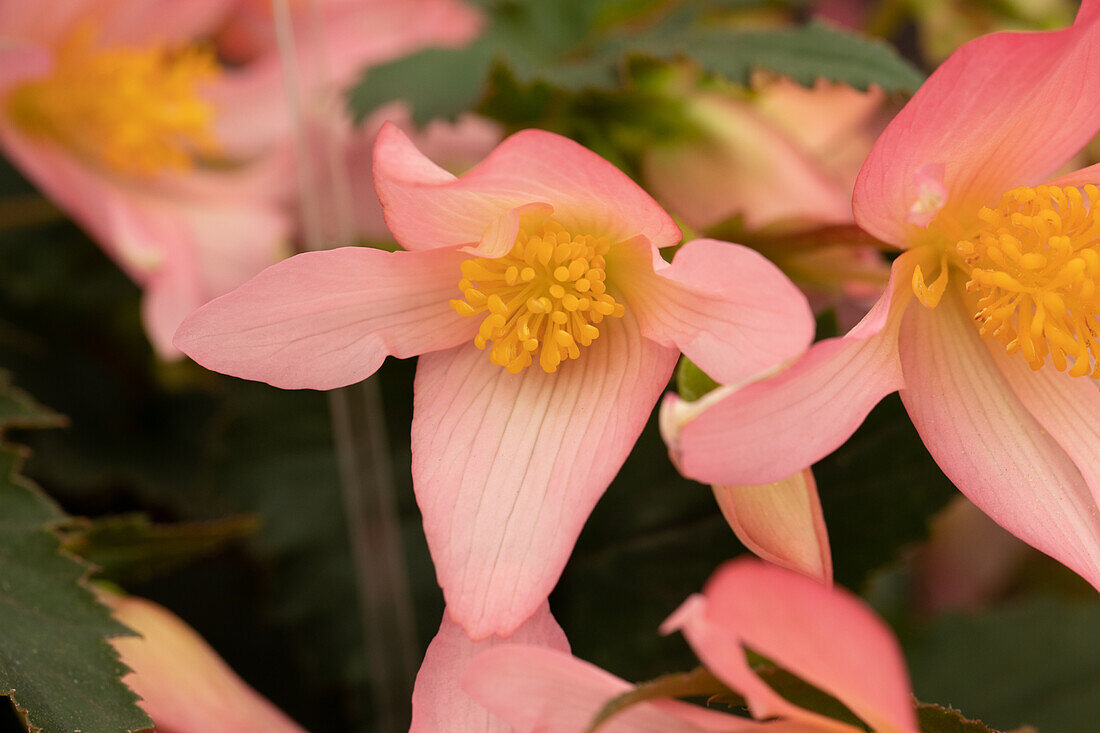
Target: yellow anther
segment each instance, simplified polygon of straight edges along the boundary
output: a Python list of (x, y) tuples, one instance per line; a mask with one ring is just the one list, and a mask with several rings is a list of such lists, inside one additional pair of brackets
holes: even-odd
[(451, 307), (462, 316), (485, 315), (473, 342), (479, 349), (488, 350), (490, 361), (518, 374), (536, 361), (545, 372), (555, 372), (564, 360), (579, 358), (582, 346), (589, 346), (601, 333), (596, 325), (606, 317), (623, 317), (626, 308), (607, 293), (604, 255), (610, 250), (610, 240), (589, 235), (573, 236), (554, 220), (547, 220), (530, 231), (521, 230), (509, 254), (496, 259), (472, 258), (462, 263), (459, 287), (465, 300), (451, 300)]
[(970, 270), (967, 290), (977, 296), (975, 318), (982, 336), (1000, 340), (1009, 354), (1019, 353), (1036, 370), (1048, 364), (1073, 376), (1100, 377), (1097, 361), (1100, 356), (1100, 287), (1100, 190), (1091, 184), (1081, 188), (1042, 186), (1035, 188), (1019, 188), (1005, 193), (997, 209), (982, 208), (977, 217), (983, 224), (974, 237), (958, 243), (956, 250)]
[(50, 139), (94, 163), (127, 174), (149, 174), (168, 169), (188, 169), (197, 155), (209, 155), (218, 151), (213, 132), (214, 110), (198, 93), (200, 86), (220, 73), (212, 51), (193, 47), (173, 50), (158, 45), (147, 47), (100, 47), (96, 42), (94, 28), (84, 25), (55, 49), (53, 70), (48, 76), (23, 83), (12, 90), (6, 100), (7, 113), (26, 133)]

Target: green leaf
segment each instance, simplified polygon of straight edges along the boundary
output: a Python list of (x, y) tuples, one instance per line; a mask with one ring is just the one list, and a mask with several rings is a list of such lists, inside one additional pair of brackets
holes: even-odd
[(689, 672), (667, 674), (652, 680), (637, 684), (632, 690), (617, 696), (604, 705), (584, 733), (592, 733), (611, 718), (633, 705), (651, 700), (669, 698), (708, 697), (730, 693), (729, 688), (704, 667), (700, 666)]
[(997, 733), (980, 721), (970, 720), (964, 717), (961, 712), (950, 707), (944, 707), (934, 704), (920, 704), (917, 708), (919, 725), (922, 733)]
[(422, 126), (434, 118), (452, 119), (462, 112), (476, 107), (485, 89), (493, 54), (492, 45), (485, 39), (481, 39), (463, 48), (453, 49), (428, 49), (367, 69), (348, 93), (348, 104), (355, 121), (359, 122), (379, 106), (394, 100), (404, 100), (410, 105), (415, 123)]
[(756, 665), (754, 669), (760, 678), (783, 697), (798, 706), (844, 722), (860, 729), (866, 729), (861, 720), (844, 704), (832, 696), (789, 672), (773, 665)]
[(720, 385), (684, 355), (682, 356), (676, 372), (677, 389), (680, 396), (687, 401), (695, 401)]
[(0, 446), (0, 618), (4, 619), (0, 640), (0, 693), (10, 697), (16, 709), (24, 714), (31, 731), (101, 731), (111, 733), (149, 728), (152, 722), (136, 704), (137, 697), (119, 679), (127, 671), (106, 639), (132, 633), (113, 619), (84, 583), (89, 567), (74, 558), (61, 554), (60, 541), (47, 525), (64, 517), (58, 506), (17, 473), (21, 458), (13, 448)]
[(1048, 596), (1021, 600), (1004, 607), (980, 613), (944, 616), (902, 639), (918, 699), (946, 701), (1002, 731), (1030, 724), (1043, 733), (1078, 733), (1095, 730), (1100, 717), (1100, 602), (1094, 596), (1086, 602), (1074, 602)]
[(136, 513), (94, 519), (76, 519), (63, 529), (64, 548), (69, 552), (86, 559), (98, 568), (98, 573), (118, 583), (136, 582), (166, 573), (178, 567), (223, 549), (227, 543), (253, 535), (261, 525), (256, 516), (236, 516), (216, 520), (155, 524), (144, 514)]
[[(753, 31), (726, 31), (718, 28), (694, 27), (673, 41), (676, 51), (698, 62), (705, 71), (719, 75), (731, 81), (747, 85), (754, 71), (767, 70), (786, 76), (805, 86), (811, 86), (819, 79), (847, 84), (860, 90), (875, 84), (888, 92), (914, 93), (924, 80), (923, 74), (908, 62), (889, 44), (836, 29), (816, 22), (793, 28)], [(661, 47), (640, 50), (663, 55)]]
[(10, 428), (34, 428), (57, 427), (65, 424), (65, 418), (39, 404), (28, 394), (14, 387), (11, 382), (11, 376), (6, 370), (0, 370), (0, 431)]

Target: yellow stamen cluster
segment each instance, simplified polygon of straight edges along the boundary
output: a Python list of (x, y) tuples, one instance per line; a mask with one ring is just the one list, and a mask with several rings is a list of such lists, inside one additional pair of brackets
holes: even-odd
[(558, 222), (549, 220), (530, 231), (521, 230), (510, 252), (497, 259), (475, 258), (464, 261), (461, 266), (463, 278), (458, 285), (465, 300), (450, 300), (451, 307), (465, 317), (487, 312), (474, 341), (479, 350), (491, 343), (490, 360), (514, 374), (531, 365), (537, 351), (539, 365), (548, 373), (555, 372), (562, 360), (579, 358), (581, 346), (589, 346), (600, 334), (597, 325), (606, 317), (623, 317), (625, 307), (607, 293), (605, 256), (611, 246), (608, 238), (569, 234)]
[(1004, 342), (1008, 353), (1021, 353), (1033, 369), (1039, 370), (1049, 356), (1054, 367), (1073, 376), (1100, 377), (1098, 365), (1100, 326), (1097, 320), (1100, 309), (1100, 192), (1095, 185), (1080, 188), (1047, 186), (1015, 189), (1004, 194), (997, 209), (983, 208), (978, 214), (983, 227), (975, 238), (957, 243), (957, 251), (971, 270), (967, 290), (978, 295), (976, 318), (982, 335)]
[(217, 148), (212, 132), (213, 108), (197, 94), (199, 84), (217, 75), (218, 67), (211, 51), (192, 47), (175, 51), (158, 46), (145, 48), (97, 47), (91, 27), (82, 27), (57, 48), (53, 72), (47, 77), (27, 82), (14, 89), (7, 99), (8, 114), (28, 133), (53, 140), (95, 163), (125, 173), (151, 173), (165, 169), (187, 169), (195, 153), (212, 153)]

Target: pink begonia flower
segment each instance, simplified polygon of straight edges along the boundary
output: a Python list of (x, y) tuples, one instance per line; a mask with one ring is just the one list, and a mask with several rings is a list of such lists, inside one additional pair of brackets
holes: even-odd
[[(0, 47), (5, 48), (4, 71), (0, 76), (0, 148), (41, 190), (72, 216), (145, 291), (142, 309), (147, 332), (161, 356), (172, 356), (171, 336), (185, 315), (206, 301), (236, 286), (283, 255), (290, 224), (278, 201), (285, 173), (274, 161), (259, 160), (219, 170), (196, 163), (198, 158), (219, 156), (220, 147), (212, 126), (220, 111), (201, 95), (219, 72), (215, 58), (194, 42), (211, 32), (232, 5), (228, 0), (196, 0), (182, 3), (169, 0), (96, 0), (46, 5), (15, 0), (0, 0)], [(45, 59), (36, 66), (25, 63), (30, 58)]]
[(887, 119), (885, 96), (877, 87), (863, 93), (845, 85), (820, 82), (809, 90), (787, 79), (758, 76), (750, 89), (736, 93), (685, 92), (686, 113), (698, 130), (691, 139), (652, 146), (643, 157), (644, 181), (655, 197), (693, 228), (742, 241), (768, 256), (805, 291), (816, 311), (833, 307), (843, 328), (847, 328), (864, 315), (884, 286), (890, 268), (871, 243), (855, 229), (851, 203), (852, 191), (858, 171)]
[(114, 617), (140, 635), (114, 638), (110, 640), (131, 672), (122, 679), (141, 699), (138, 703), (154, 722), (159, 733), (306, 733), (303, 729), (243, 681), (192, 628), (165, 608), (144, 599), (101, 592), (100, 599), (113, 609)]
[[(727, 686), (744, 697), (754, 718), (776, 718), (767, 722), (757, 722), (670, 700), (652, 701), (631, 706), (612, 717), (599, 729), (608, 733), (680, 733), (708, 731), (759, 731), (763, 733), (853, 733), (862, 729), (796, 706), (779, 695), (752, 670), (745, 651), (746, 647), (835, 697), (878, 733), (915, 733), (919, 730), (909, 681), (898, 643), (887, 626), (858, 598), (839, 588), (828, 587), (795, 573), (748, 558), (728, 562), (709, 580), (702, 594), (689, 598), (661, 628), (665, 633), (680, 629), (704, 665)], [(462, 685), (468, 694), (521, 733), (572, 733), (583, 730), (608, 701), (630, 689), (629, 684), (562, 651), (518, 644), (501, 646), (480, 654), (468, 667)]]
[(827, 455), (847, 439), (881, 397), (897, 389), (928, 450), (955, 485), (1002, 527), (1065, 564), (1100, 589), (1100, 429), (1094, 416), (1100, 413), (1097, 364), (1100, 303), (1100, 167), (1092, 166), (1040, 184), (1095, 135), (1100, 122), (1100, 74), (1100, 0), (1085, 0), (1073, 26), (1057, 32), (987, 35), (959, 49), (930, 78), (879, 139), (861, 173), (854, 199), (857, 220), (870, 234), (906, 250), (893, 264), (891, 284), (866, 318), (844, 337), (819, 342), (789, 370), (725, 395), (681, 430), (680, 465), (687, 475), (714, 484), (754, 484), (781, 479)]
[(462, 690), (460, 682), (470, 662), (482, 652), (502, 645), (517, 644), (543, 647), (567, 653), (570, 648), (564, 633), (552, 616), (547, 603), (543, 603), (508, 639), (494, 636), (478, 641), (471, 640), (460, 626), (452, 620), (446, 612), (438, 632), (428, 648), (416, 678), (412, 699), (412, 721), (409, 733), (510, 733), (511, 727), (473, 700)]
[[(778, 481), (766, 484), (745, 486), (713, 485), (712, 489), (722, 514), (738, 538), (751, 552), (770, 562), (802, 573), (828, 584), (832, 584), (833, 572), (828, 535), (812, 469), (807, 468)], [(684, 426), (725, 394), (720, 391), (709, 393), (694, 401), (687, 401), (672, 393), (666, 394), (661, 403), (659, 411), (660, 432), (669, 449), (670, 458), (678, 465), (680, 458), (680, 434)]]
[(648, 195), (613, 165), (568, 139), (535, 129), (514, 134), (469, 173), (457, 179), (425, 158), (394, 125), (385, 125), (374, 148), (375, 178), (388, 225), (404, 252), (354, 247), (300, 255), (273, 267), (192, 315), (178, 332), (175, 344), (207, 368), (288, 388), (331, 389), (366, 379), (388, 355), (404, 358), (421, 354), (414, 387), (413, 478), (427, 538), (450, 614), (474, 639), (510, 633), (535, 610), (556, 583), (584, 521), (623, 462), (670, 376), (680, 349), (721, 380), (740, 382), (797, 354), (811, 338), (812, 320), (805, 298), (764, 258), (746, 248), (711, 240), (688, 242), (668, 265), (656, 250), (680, 240), (677, 225)]

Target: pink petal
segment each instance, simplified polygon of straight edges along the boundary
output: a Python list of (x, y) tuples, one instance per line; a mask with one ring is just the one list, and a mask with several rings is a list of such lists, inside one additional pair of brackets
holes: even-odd
[(723, 515), (743, 544), (756, 555), (777, 565), (799, 572), (828, 584), (832, 583), (832, 566), (827, 532), (812, 471), (808, 468), (779, 482), (756, 486), (714, 486), (713, 490)]
[(21, 40), (2, 38), (0, 42), (0, 94), (30, 77), (41, 76), (49, 71), (52, 61), (49, 51), (44, 47)]
[(142, 46), (152, 43), (183, 44), (210, 36), (222, 20), (236, 4), (237, 0), (188, 0), (184, 2), (166, 2), (162, 0), (123, 0), (111, 4), (103, 11), (95, 14), (99, 41), (106, 45)]
[(142, 699), (139, 704), (164, 733), (304, 733), (303, 729), (244, 682), (192, 628), (166, 609), (141, 598), (101, 594), (101, 599), (112, 607), (115, 618), (139, 633), (141, 637), (119, 637), (110, 640), (131, 672), (122, 679)]
[(510, 733), (512, 728), (476, 702), (461, 689), (460, 682), (469, 664), (480, 654), (495, 647), (516, 644), (532, 645), (569, 653), (568, 641), (545, 603), (507, 639), (494, 636), (476, 642), (470, 640), (460, 626), (445, 613), (439, 631), (429, 646), (417, 676), (412, 697), (412, 719), (410, 733)]
[(681, 233), (673, 220), (639, 187), (612, 164), (567, 138), (539, 130), (520, 131), (505, 140), (482, 162), (458, 180), (423, 156), (397, 127), (387, 123), (379, 133), (374, 152), (374, 174), (386, 221), (398, 242), (409, 250), (478, 243), (489, 224), (509, 209), (537, 201), (554, 206), (555, 219), (573, 234), (607, 235), (614, 243), (642, 234), (660, 248), (678, 242)]
[[(908, 677), (899, 645), (890, 630), (860, 599), (840, 588), (826, 586), (804, 576), (751, 559), (732, 560), (717, 571), (707, 583), (699, 609), (688, 609), (686, 623), (693, 623), (690, 614), (701, 618), (694, 621), (697, 630), (706, 631), (713, 640), (723, 639), (748, 647), (785, 669), (836, 697), (874, 730), (917, 733), (918, 729)], [(740, 678), (749, 668), (739, 661), (731, 665), (709, 665), (717, 650), (700, 647), (691, 633), (688, 640), (707, 665), (737, 691), (746, 679), (725, 679), (720, 668), (728, 669)], [(775, 711), (818, 723), (823, 729), (853, 731), (851, 727), (798, 709), (765, 693), (765, 697), (782, 710)], [(743, 660), (744, 653), (737, 649), (737, 660)], [(749, 682), (755, 690), (759, 677)]]
[(650, 148), (643, 159), (645, 180), (657, 198), (695, 227), (711, 227), (735, 215), (743, 215), (746, 228), (752, 231), (776, 222), (831, 224), (852, 221), (850, 190), (796, 142), (746, 103), (723, 98), (702, 98), (692, 102), (691, 115), (705, 131), (703, 140)]
[(923, 165), (944, 164), (944, 185), (950, 196), (946, 211), (972, 218), (978, 207), (995, 202), (1009, 187), (1039, 184), (1090, 140), (1100, 126), (1100, 87), (1091, 81), (1100, 77), (1100, 57), (1094, 50), (1100, 39), (1100, 15), (1086, 9), (1071, 28), (1053, 32), (1033, 33), (1001, 33), (984, 36), (961, 47), (933, 73), (880, 137), (861, 172), (855, 188), (854, 207), (858, 223), (876, 237), (901, 246), (907, 239), (906, 214), (918, 197), (916, 173)]
[(417, 370), (412, 431), (413, 480), (428, 543), (451, 615), (475, 639), (493, 634), (508, 635), (544, 600), (555, 584), (590, 511), (624, 461), (673, 369), (677, 352), (642, 338), (629, 310), (623, 319), (606, 319), (600, 327), (601, 335), (577, 360), (564, 362), (556, 373), (547, 374), (535, 365), (514, 376), (489, 361), (488, 354), (468, 345), (422, 356)]
[(1073, 186), (1082, 187), (1087, 184), (1091, 184), (1095, 185), (1100, 184), (1100, 163), (1098, 163), (1060, 176), (1048, 182), (1048, 185), (1067, 187)]
[[(1066, 449), (1081, 455), (1095, 481), (1095, 436), (1089, 402), (1073, 403), (1084, 395), (1060, 384), (1064, 375), (1016, 374), (1010, 382), (1002, 368), (989, 349), (1001, 346), (983, 342), (959, 294), (949, 289), (937, 309), (911, 308), (902, 325), (900, 353), (907, 387), (901, 391), (902, 399), (927, 448), (953, 483), (996, 522), (1021, 539), (1057, 559), (1100, 588), (1100, 510), (1086, 480)], [(1028, 410), (1033, 405), (1056, 432), (1052, 433)], [(1027, 397), (1026, 405), (1012, 388), (1014, 382)], [(1078, 409), (1086, 422), (1070, 425)], [(1039, 404), (1044, 398), (1054, 401), (1046, 407)], [(1079, 452), (1092, 449), (1087, 459)]]
[[(560, 651), (533, 646), (507, 645), (482, 653), (469, 665), (462, 685), (469, 695), (511, 725), (517, 733), (581, 733), (609, 700), (631, 689), (631, 685), (603, 670)], [(769, 731), (773, 733), (801, 733), (806, 729), (787, 727), (783, 724), (762, 724), (675, 701), (659, 701), (633, 705), (613, 717), (599, 728), (600, 733), (697, 733), (721, 731)]]
[(613, 282), (625, 295), (628, 308), (636, 313), (644, 335), (664, 345), (676, 347), (720, 383), (738, 383), (800, 355), (813, 340), (814, 320), (805, 297), (776, 266), (758, 253), (740, 245), (706, 239), (689, 242), (678, 251), (671, 266), (664, 262), (649, 243), (639, 239), (617, 245), (609, 255), (608, 270)]
[(735, 391), (716, 402), (684, 427), (681, 437), (680, 469), (686, 476), (712, 485), (752, 485), (781, 480), (821, 459), (845, 442), (882, 397), (902, 387), (903, 381), (897, 354), (897, 329), (912, 292), (907, 282), (913, 271), (905, 256), (895, 261), (890, 284), (872, 310), (847, 336), (819, 341), (794, 365), (773, 377), (758, 381)]
[(330, 389), (358, 382), (375, 372), (387, 355), (403, 358), (433, 350), (446, 349), (473, 338), (478, 324), (453, 312), (447, 298), (458, 293), (459, 264), (466, 256), (453, 249), (414, 253), (352, 247), (301, 254), (267, 269), (240, 288), (202, 307), (181, 325), (174, 344), (205, 367), (235, 376), (263, 381), (282, 388)]

